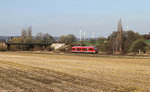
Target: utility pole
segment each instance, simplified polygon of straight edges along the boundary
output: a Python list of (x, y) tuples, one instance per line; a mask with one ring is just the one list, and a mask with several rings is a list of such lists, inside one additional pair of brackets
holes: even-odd
[(84, 42), (86, 40), (85, 37), (86, 34), (84, 30)]
[(129, 29), (129, 25), (126, 26), (127, 32)]
[(82, 31), (80, 26), (80, 34), (79, 32), (80, 36), (80, 41), (82, 41)]

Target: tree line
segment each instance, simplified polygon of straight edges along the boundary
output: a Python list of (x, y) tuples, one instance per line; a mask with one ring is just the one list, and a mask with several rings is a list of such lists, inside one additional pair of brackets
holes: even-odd
[(103, 44), (104, 45), (103, 48), (105, 51), (111, 52), (115, 54), (123, 54), (131, 52), (137, 53), (144, 52), (144, 53), (148, 50), (150, 50), (149, 48), (150, 46), (144, 41), (146, 40), (150, 40), (150, 34), (140, 35), (139, 33), (132, 31), (134, 30), (129, 30), (125, 31), (123, 30), (122, 25), (121, 18), (118, 23), (118, 30), (113, 32)]
[[(107, 38), (101, 37), (97, 37), (99, 38), (93, 39), (93, 38), (87, 41), (78, 41), (75, 35), (71, 34), (65, 35), (61, 35), (57, 41), (53, 36), (52, 36), (48, 33), (43, 33), (41, 32), (37, 33), (34, 37), (32, 34), (32, 27), (30, 27), (26, 29), (23, 28), (21, 31), (21, 35), (18, 37), (13, 37), (7, 42), (14, 43), (35, 43), (44, 44), (48, 44), (56, 42), (60, 43), (64, 43), (68, 46), (67, 48), (68, 52), (69, 52), (72, 46), (85, 46), (89, 45), (96, 46), (99, 50), (101, 52), (106, 52), (116, 54), (123, 54), (131, 52), (137, 53), (142, 52), (146, 53), (145, 52), (148, 50), (150, 50), (150, 45), (145, 42), (145, 40), (150, 40), (150, 32), (149, 34), (141, 35), (139, 33), (132, 31), (134, 30), (129, 30), (125, 31), (123, 30), (121, 18), (118, 23), (118, 28), (117, 30), (112, 32)], [(23, 46), (17, 45), (13, 47), (16, 48), (18, 48), (22, 50), (28, 50), (31, 48), (33, 48), (33, 46)], [(43, 47), (37, 46), (38, 49), (41, 48), (43, 49)], [(0, 42), (4, 42), (5, 41), (0, 39)]]
[[(23, 43), (32, 44), (30, 45), (15, 45), (11, 46), (11, 49), (17, 50), (15, 49), (24, 50), (29, 50), (33, 49), (38, 50), (43, 50), (43, 47), (44, 49), (47, 48), (46, 50), (50, 50), (53, 49), (49, 46), (45, 45), (45, 47), (42, 46), (44, 46), (43, 44), (51, 44), (55, 42), (63, 43), (67, 44), (71, 44), (72, 42), (76, 41), (76, 37), (72, 34), (64, 35), (60, 36), (58, 40), (54, 40), (56, 39), (53, 37), (48, 33), (44, 33), (44, 34), (41, 32), (37, 33), (34, 37), (32, 34), (32, 27), (30, 27), (26, 29), (23, 28), (21, 31), (21, 35), (17, 37), (11, 37), (8, 41), (8, 43), (21, 43), (19, 44)], [(40, 44), (42, 45), (35, 46), (31, 45), (34, 44)]]
[(27, 29), (22, 29), (21, 34), (21, 36), (19, 37), (14, 37), (9, 40), (10, 43), (42, 43), (40, 44), (44, 43), (42, 44), (46, 43), (50, 43), (54, 42), (54, 40), (53, 38), (50, 34), (46, 33), (44, 34), (40, 32), (34, 37), (32, 35), (32, 28), (30, 27), (26, 30)]
[(105, 52), (113, 54), (124, 54), (132, 52), (133, 53), (146, 53), (146, 51), (150, 51), (150, 44), (148, 44), (147, 45), (146, 40), (149, 40), (150, 42), (150, 33), (148, 34), (140, 35), (139, 33), (135, 32), (132, 30), (126, 30), (128, 31), (123, 30), (123, 28), (121, 18), (118, 23), (118, 28), (117, 30), (112, 32), (112, 34), (111, 34), (106, 38), (102, 37), (96, 38), (98, 39), (93, 39), (93, 38), (88, 41), (82, 41), (78, 43), (72, 43), (71, 47), (72, 46), (86, 46), (88, 45), (87, 42), (91, 44), (90, 45), (96, 46), (99, 50), (101, 52)]

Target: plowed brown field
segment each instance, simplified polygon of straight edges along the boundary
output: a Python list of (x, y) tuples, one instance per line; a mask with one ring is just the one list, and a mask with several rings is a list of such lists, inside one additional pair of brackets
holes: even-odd
[(92, 57), (88, 57), (88, 55), (84, 56), (76, 56), (68, 55), (62, 54), (64, 55), (42, 54), (38, 54), (19, 52), (0, 52), (0, 92), (130, 92), (150, 92), (150, 59), (146, 58), (130, 58), (126, 57), (122, 58)]

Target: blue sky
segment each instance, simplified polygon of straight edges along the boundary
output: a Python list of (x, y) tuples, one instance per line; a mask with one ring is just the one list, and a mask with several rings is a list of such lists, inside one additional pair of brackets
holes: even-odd
[(124, 30), (126, 30), (126, 25), (129, 25), (129, 29), (131, 29), (142, 34), (145, 34), (150, 32), (150, 0), (0, 0), (0, 35), (7, 35), (5, 36), (14, 35), (20, 35), (21, 32), (20, 32), (22, 28), (27, 28), (30, 26), (32, 26), (33, 35), (35, 35), (39, 32), (48, 33), (52, 35), (53, 36), (57, 36), (69, 34), (75, 34), (78, 38), (79, 36), (79, 30), (81, 26), (82, 30), (86, 32), (86, 37), (92, 37), (92, 32), (95, 32), (95, 37), (103, 36), (106, 37), (112, 33), (112, 31), (116, 30), (117, 28), (117, 23), (120, 18), (122, 19)]

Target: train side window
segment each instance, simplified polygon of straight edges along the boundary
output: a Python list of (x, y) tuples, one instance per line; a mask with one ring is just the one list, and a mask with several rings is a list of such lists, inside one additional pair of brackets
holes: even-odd
[(94, 51), (94, 48), (89, 48), (89, 51)]
[(89, 51), (92, 51), (94, 49), (90, 48), (89, 47)]
[(75, 50), (75, 48), (72, 48), (72, 50)]
[(81, 49), (82, 48), (77, 48), (77, 51), (80, 51)]
[(81, 50), (86, 51), (87, 51), (87, 48), (84, 48)]

